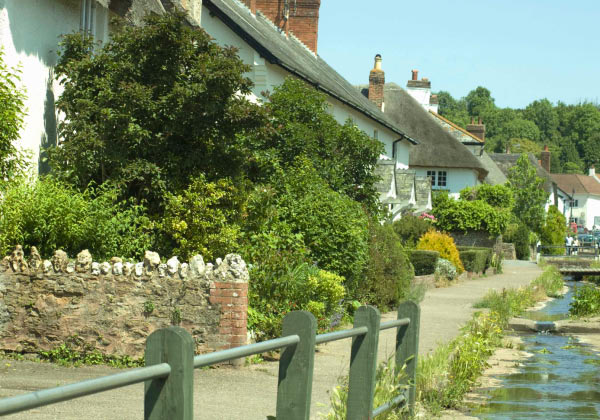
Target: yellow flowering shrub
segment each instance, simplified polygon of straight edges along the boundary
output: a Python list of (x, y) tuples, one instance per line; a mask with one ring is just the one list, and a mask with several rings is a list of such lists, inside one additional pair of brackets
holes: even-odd
[(450, 235), (436, 231), (429, 231), (422, 236), (419, 240), (416, 249), (422, 250), (439, 251), (440, 257), (448, 260), (453, 263), (456, 268), (458, 273), (461, 274), (464, 270), (457, 247), (456, 246), (453, 239)]

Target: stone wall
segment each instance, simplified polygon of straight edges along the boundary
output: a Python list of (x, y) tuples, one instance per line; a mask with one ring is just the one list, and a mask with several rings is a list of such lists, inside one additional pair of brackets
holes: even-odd
[(0, 350), (27, 351), (49, 350), (76, 337), (78, 342), (91, 345), (106, 354), (139, 357), (143, 355), (146, 337), (156, 329), (176, 324), (188, 330), (194, 338), (198, 353), (239, 346), (247, 342), (247, 307), (248, 273), (246, 265), (239, 255), (230, 254), (212, 264), (205, 264), (201, 256), (194, 256), (189, 263), (180, 263), (175, 256), (163, 265), (157, 253), (147, 252), (143, 262), (131, 263), (114, 258), (109, 262), (93, 262), (89, 253), (84, 251), (78, 255), (76, 260), (69, 260), (64, 252), (58, 250), (51, 261), (43, 261), (34, 248), (30, 258), (25, 259), (21, 248), (17, 247), (11, 256), (3, 259), (0, 265)]

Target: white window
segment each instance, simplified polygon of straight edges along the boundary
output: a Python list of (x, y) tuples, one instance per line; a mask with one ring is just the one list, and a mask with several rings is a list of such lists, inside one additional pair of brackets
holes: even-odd
[[(445, 171), (432, 171), (427, 171), (427, 177), (429, 177), (431, 181), (431, 185), (433, 186), (446, 187), (447, 183), (447, 172)], [(437, 174), (437, 179), (436, 177)]]
[(81, 9), (80, 22), (80, 30), (87, 34), (94, 35), (95, 31), (96, 10), (97, 6), (95, 0), (81, 0), (81, 4), (80, 11)]

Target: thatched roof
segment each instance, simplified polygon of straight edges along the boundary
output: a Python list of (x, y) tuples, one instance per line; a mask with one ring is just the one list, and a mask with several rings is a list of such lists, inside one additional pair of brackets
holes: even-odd
[[(442, 168), (463, 168), (475, 170), (480, 180), (484, 179), (488, 173), (480, 161), (458, 140), (440, 126), (429, 113), (407, 92), (395, 83), (386, 83), (384, 89), (384, 111), (407, 135), (419, 142), (417, 146), (411, 149), (409, 163), (409, 167)], [(359, 86), (364, 96), (368, 93), (368, 86)]]

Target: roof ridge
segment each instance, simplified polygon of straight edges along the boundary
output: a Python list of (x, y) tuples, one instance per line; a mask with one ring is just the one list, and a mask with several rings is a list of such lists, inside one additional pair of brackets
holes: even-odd
[(457, 125), (451, 121), (445, 118), (439, 114), (431, 110), (427, 110), (436, 117), (440, 119), (450, 125), (454, 128), (460, 131), (464, 134), (474, 139), (478, 142), (480, 143), (484, 143), (484, 141), (479, 138), (461, 127)]
[(288, 35), (289, 39), (295, 40), (297, 42), (313, 56), (316, 58), (318, 57), (316, 53), (317, 52), (312, 51), (306, 44), (293, 33), (293, 31), (289, 31)]

